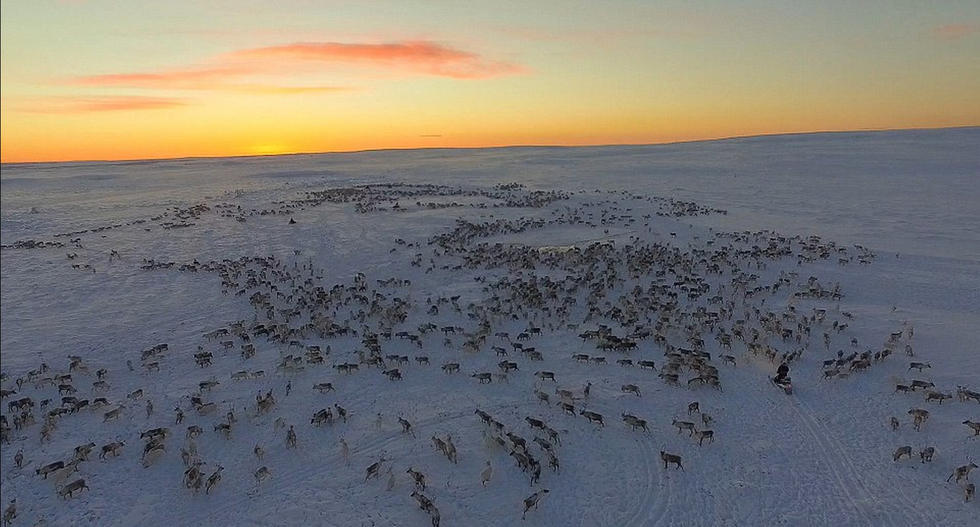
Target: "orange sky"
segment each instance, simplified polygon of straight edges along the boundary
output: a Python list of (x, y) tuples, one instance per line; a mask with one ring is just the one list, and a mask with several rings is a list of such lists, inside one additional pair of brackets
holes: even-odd
[(4, 162), (215, 156), (416, 147), (644, 143), (801, 131), (980, 125), (980, 3), (896, 2), (884, 13), (876, 2), (777, 2), (713, 3), (620, 1), (616, 3), (574, 2), (368, 2), (259, 1), (167, 2), (62, 1), (2, 2), (0, 41), (0, 158)]

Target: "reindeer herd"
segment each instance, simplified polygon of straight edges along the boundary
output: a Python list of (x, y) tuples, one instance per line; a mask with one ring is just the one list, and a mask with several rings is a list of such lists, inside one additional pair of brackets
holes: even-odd
[[(365, 428), (366, 417), (348, 409), (365, 395), (357, 383), (378, 377), (397, 393), (405, 381), (439, 365), (441, 379), (451, 382), (457, 375), (474, 390), (505, 390), (544, 410), (538, 415), (498, 416), (476, 407), (487, 457), (475, 482), (488, 490), (506, 469), (526, 478), (533, 492), (520, 503), (522, 519), (537, 509), (545, 497), (561, 488), (561, 459), (570, 459), (561, 436), (621, 434), (661, 443), (660, 462), (686, 475), (681, 449), (694, 476), (698, 471), (698, 454), (715, 442), (714, 418), (696, 401), (687, 405), (685, 418), (663, 419), (626, 406), (634, 403), (652, 412), (651, 394), (663, 390), (725, 400), (721, 373), (736, 368), (763, 371), (828, 353), (818, 383), (873, 376), (897, 350), (913, 356), (911, 324), (890, 335), (879, 350), (863, 350), (849, 329), (855, 316), (823, 307), (844, 297), (840, 284), (823, 284), (814, 275), (802, 280), (797, 268), (837, 256), (842, 266), (853, 259), (870, 263), (875, 254), (862, 246), (846, 247), (816, 237), (786, 236), (767, 231), (714, 234), (685, 246), (656, 235), (650, 225), (653, 214), (672, 218), (724, 212), (687, 202), (627, 194), (559, 209), (548, 219), (525, 217), (476, 223), (461, 219), (450, 230), (420, 241), (397, 240), (391, 252), (417, 274), (472, 272), (483, 294), (466, 300), (414, 289), (412, 279), (400, 277), (371, 281), (361, 272), (348, 282), (325, 286), (325, 273), (311, 262), (289, 261), (273, 256), (187, 262), (143, 261), (145, 272), (191, 272), (217, 275), (224, 295), (247, 298), (252, 314), (202, 335), (195, 350), (159, 343), (134, 353), (124, 369), (92, 368), (82, 357), (70, 356), (64, 371), (43, 364), (14, 378), (4, 372), (2, 397), (7, 404), (1, 427), (5, 455), (16, 444), (15, 467), (23, 468), (24, 450), (40, 452), (56, 438), (76, 437), (77, 423), (86, 420), (107, 423), (142, 415), (158, 424), (125, 436), (86, 438), (66, 457), (36, 464), (35, 476), (57, 480), (56, 494), (66, 500), (90, 489), (84, 477), (62, 483), (78, 471), (99, 472), (88, 457), (95, 449), (107, 467), (132, 448), (146, 470), (179, 451), (184, 493), (220, 494), (226, 454), (218, 449), (205, 457), (196, 442), (206, 433), (232, 448), (234, 438), (272, 429), (277, 441), (253, 445), (247, 474), (259, 488), (281, 472), (266, 459), (266, 454), (319, 448), (329, 433), (344, 433), (338, 442), (345, 468), (359, 452), (352, 435)], [(634, 229), (649, 236), (632, 236), (627, 243), (596, 242), (561, 250), (485, 242), (491, 236), (517, 234), (563, 224)], [(363, 485), (385, 478), (391, 491), (403, 473), (412, 481), (411, 499), (436, 527), (442, 519), (424, 463), (407, 455), (390, 457), (384, 451), (364, 468)], [(324, 202), (352, 202), (366, 215), (385, 211), (385, 198), (454, 193), (449, 187), (394, 185), (309, 195), (297, 208)], [(477, 456), (480, 447), (444, 430), (431, 435), (402, 412), (395, 416), (402, 444), (428, 441), (452, 471), (460, 469), (460, 457)], [(921, 378), (932, 365), (918, 359), (902, 371), (918, 377), (894, 386), (895, 396), (921, 397), (923, 405), (980, 402), (980, 394), (960, 385), (954, 395)], [(198, 382), (177, 400), (130, 381), (166, 375), (184, 364)], [(515, 206), (545, 207), (570, 198), (561, 192), (526, 192), (519, 186), (498, 188), (488, 194)], [(942, 454), (934, 447), (899, 447), (892, 460), (918, 456), (923, 464)], [(972, 499), (971, 462), (950, 475)], [(556, 349), (550, 339), (575, 334), (584, 350)], [(931, 413), (917, 406), (908, 411), (914, 431), (922, 430)], [(172, 419), (154, 412), (153, 400), (175, 405)], [(617, 200), (645, 203), (651, 212), (638, 215)], [(579, 384), (563, 383), (563, 371), (594, 380)], [(17, 518), (17, 501), (11, 501), (3, 520), (9, 524)], [(831, 344), (843, 340), (851, 351), (831, 353)], [(258, 385), (254, 400), (233, 395)], [(302, 408), (309, 421), (295, 419), (289, 408)], [(980, 423), (967, 419), (963, 423), (978, 437)], [(294, 380), (311, 388), (290, 396)], [(594, 393), (600, 379), (614, 389)], [(893, 431), (903, 426), (897, 417), (889, 418)], [(778, 293), (792, 299), (780, 308)], [(377, 412), (377, 434), (386, 418)], [(33, 435), (37, 411), (43, 423)], [(207, 375), (223, 367), (227, 374)], [(698, 443), (691, 450), (681, 440)]]

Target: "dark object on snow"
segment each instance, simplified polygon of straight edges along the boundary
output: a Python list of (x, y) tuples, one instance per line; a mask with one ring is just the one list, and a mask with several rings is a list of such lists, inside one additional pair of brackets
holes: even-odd
[(298, 223), (293, 219), (292, 218), (289, 220), (289, 224), (292, 225)]
[(779, 377), (771, 377), (770, 379), (773, 383), (775, 385), (783, 390), (787, 395), (791, 395), (793, 392), (791, 381), (789, 377), (777, 378)]
[(780, 381), (787, 377), (789, 370), (789, 366), (784, 362), (777, 368), (777, 374), (775, 380)]

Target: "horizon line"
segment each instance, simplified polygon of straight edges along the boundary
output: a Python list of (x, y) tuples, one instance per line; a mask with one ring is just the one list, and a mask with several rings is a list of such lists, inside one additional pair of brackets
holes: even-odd
[(910, 131), (947, 130), (974, 128), (980, 128), (980, 124), (928, 127), (890, 128), (871, 128), (837, 129), (763, 133), (666, 141), (659, 142), (624, 143), (566, 144), (513, 144), (482, 146), (387, 147), (346, 150), (334, 150), (256, 154), (206, 155), (145, 158), (51, 160), (1, 162), (0, 166), (43, 164), (98, 163), (145, 163), (161, 161), (176, 161), (185, 160), (258, 158), (311, 155), (352, 154), (376, 152), (442, 150), (510, 149), (523, 148), (599, 148), (622, 147), (662, 146), (695, 143), (702, 143), (766, 137), (870, 132), (874, 133)]

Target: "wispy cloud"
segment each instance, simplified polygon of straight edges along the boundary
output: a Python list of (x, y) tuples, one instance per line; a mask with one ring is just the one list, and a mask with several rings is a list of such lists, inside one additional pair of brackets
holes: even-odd
[(955, 24), (950, 24), (934, 27), (931, 32), (934, 37), (946, 40), (952, 40), (961, 38), (977, 32), (980, 28), (980, 24), (970, 24), (959, 23)]
[(261, 69), (251, 66), (240, 65), (224, 67), (204, 67), (165, 71), (154, 73), (128, 73), (85, 76), (70, 78), (67, 83), (83, 86), (106, 87), (120, 87), (154, 89), (228, 91), (258, 94), (289, 94), (322, 93), (348, 91), (353, 88), (341, 86), (311, 85), (280, 85), (239, 82), (235, 80), (259, 73)]
[(247, 75), (253, 71), (249, 68), (238, 66), (222, 66), (220, 67), (198, 67), (150, 73), (119, 73), (74, 77), (68, 81), (72, 84), (91, 86), (120, 86), (142, 88), (186, 89), (200, 89), (204, 87), (219, 85), (227, 79)]
[(167, 109), (186, 105), (187, 101), (177, 98), (133, 96), (52, 96), (27, 100), (15, 107), (17, 111), (29, 113), (62, 114), (146, 110)]
[(340, 86), (302, 86), (280, 85), (244, 84), (223, 85), (222, 89), (229, 91), (236, 91), (246, 93), (259, 94), (282, 95), (343, 92), (352, 91), (356, 88)]
[(525, 72), (522, 66), (508, 62), (489, 60), (477, 54), (429, 41), (408, 41), (404, 42), (373, 44), (329, 42), (304, 42), (242, 50), (232, 53), (231, 57), (249, 59), (273, 59), (277, 60), (331, 63), (351, 63), (388, 68), (396, 68), (416, 73), (465, 79), (484, 78)]
[(318, 65), (341, 64), (460, 79), (478, 79), (525, 72), (525, 67), (508, 62), (491, 60), (474, 53), (429, 41), (406, 41), (401, 42), (374, 44), (330, 42), (305, 42), (238, 50), (215, 57), (204, 64), (153, 72), (128, 72), (74, 77), (67, 80), (70, 84), (101, 87), (112, 86), (151, 89), (212, 90), (247, 91), (282, 94), (339, 91), (351, 88), (328, 86), (303, 87), (236, 84), (251, 77), (276, 78), (293, 78), (298, 74), (316, 73)]

